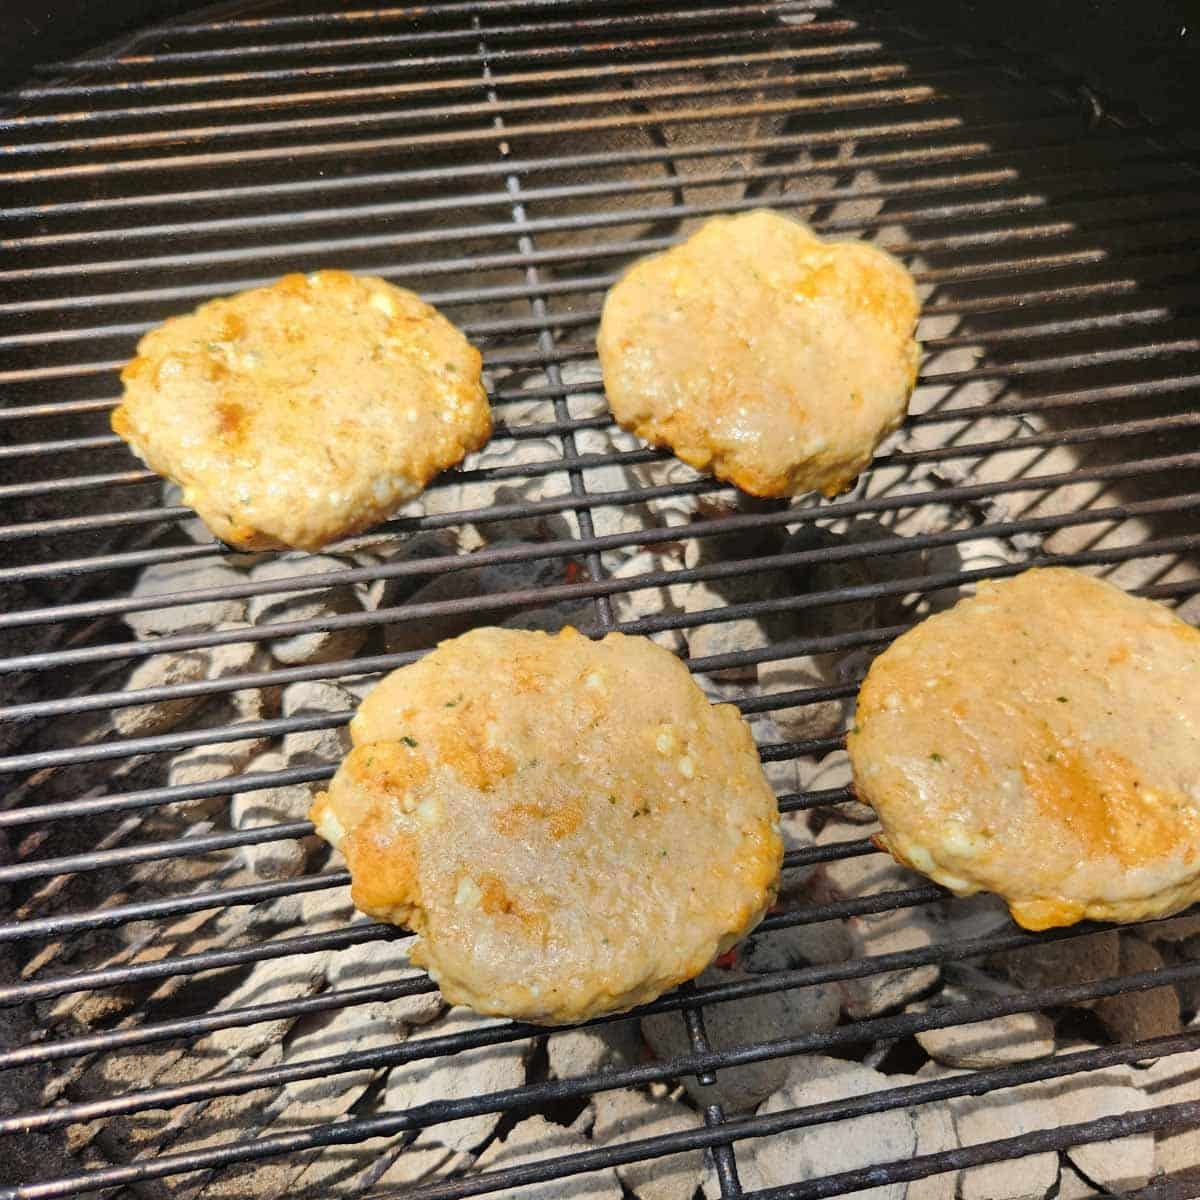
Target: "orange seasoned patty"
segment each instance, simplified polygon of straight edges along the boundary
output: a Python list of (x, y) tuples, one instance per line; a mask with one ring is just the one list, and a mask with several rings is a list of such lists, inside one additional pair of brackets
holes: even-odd
[(343, 852), (350, 867), (355, 904), (371, 916), (409, 926), (421, 936), (413, 959), (426, 966), (449, 1000), (486, 1012), (551, 1024), (575, 1022), (645, 1002), (698, 973), (761, 920), (774, 898), (782, 854), (776, 800), (764, 777), (748, 726), (733, 705), (712, 706), (677, 658), (645, 638), (612, 634), (595, 643), (569, 628), (559, 634), (487, 628), (443, 643), (421, 661), (393, 672), (370, 693), (350, 726), (354, 747), (310, 813), (319, 833)]
[(832, 496), (849, 486), (870, 460), (878, 444), (903, 419), (916, 377), (920, 348), (914, 338), (919, 306), (913, 281), (900, 262), (865, 242), (825, 242), (804, 225), (762, 209), (740, 216), (714, 218), (679, 246), (636, 263), (608, 293), (597, 342), (608, 401), (619, 424), (653, 444), (670, 448), (680, 459), (760, 497), (784, 497), (815, 489)]
[(273, 284), (207, 303), (191, 314), (170, 319), (140, 340), (137, 356), (123, 370), (124, 395), (111, 426), (151, 468), (180, 485), (184, 498), (219, 539), (244, 549), (295, 547), (312, 550), (381, 521), (422, 491), (431, 478), (485, 443), (491, 432), (490, 409), (481, 383), (481, 355), (451, 323), (412, 293), (374, 278), (330, 270), (287, 276)]
[(983, 583), (976, 595), (906, 633), (872, 665), (860, 692), (855, 729), (848, 739), (856, 790), (877, 811), (892, 855), (961, 895), (987, 889), (1003, 896), (1017, 922), (1034, 930), (1089, 919), (1128, 921), (1167, 915), (1200, 899), (1200, 633), (1165, 608), (1072, 569), (1032, 569), (1008, 581)]

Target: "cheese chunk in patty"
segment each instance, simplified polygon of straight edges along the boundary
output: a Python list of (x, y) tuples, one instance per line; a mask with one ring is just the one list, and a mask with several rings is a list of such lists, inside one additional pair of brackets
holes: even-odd
[(856, 727), (848, 739), (856, 790), (879, 813), (883, 842), (895, 857), (961, 895), (987, 889), (1004, 897), (1016, 921), (1030, 930), (1070, 924), (1086, 918), (1126, 922), (1171, 914), (1200, 899), (1200, 633), (1165, 608), (1072, 569), (1032, 569), (1010, 580), (981, 584), (977, 595), (907, 632), (873, 663), (860, 691)]
[(913, 281), (903, 266), (886, 253), (864, 242), (824, 242), (803, 225), (767, 210), (713, 219), (681, 245), (636, 263), (607, 294), (597, 346), (609, 403), (619, 424), (655, 445), (668, 447), (682, 460), (760, 497), (786, 497), (815, 489), (831, 497), (847, 488), (870, 460), (879, 442), (901, 423), (916, 379), (920, 349), (914, 338), (919, 306)]
[(124, 398), (112, 417), (112, 427), (148, 466), (181, 486), (184, 499), (222, 542), (247, 550), (293, 547), (311, 550), (374, 525), (421, 492), (430, 479), (485, 443), (491, 432), (490, 410), (481, 381), (481, 355), (451, 323), (412, 293), (376, 279), (328, 269), (307, 276), (290, 275), (269, 286), (205, 304), (192, 314), (173, 318), (146, 335), (123, 372)]
[(559, 634), (486, 628), (443, 643), (421, 661), (393, 672), (369, 694), (350, 726), (354, 747), (310, 812), (319, 832), (347, 857), (355, 905), (374, 917), (408, 926), (420, 935), (412, 960), (427, 968), (448, 1000), (484, 1012), (551, 1024), (569, 1023), (643, 1003), (697, 974), (759, 922), (774, 899), (782, 856), (776, 799), (765, 778), (748, 726), (733, 705), (711, 705), (681, 662), (646, 638), (612, 634), (595, 643), (568, 628)]

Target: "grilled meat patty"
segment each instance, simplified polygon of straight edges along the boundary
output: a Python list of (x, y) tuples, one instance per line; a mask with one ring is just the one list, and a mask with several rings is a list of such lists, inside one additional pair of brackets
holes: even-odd
[(193, 314), (172, 318), (142, 338), (137, 355), (123, 370), (124, 398), (112, 417), (113, 428), (148, 466), (180, 485), (184, 497), (218, 539), (245, 550), (291, 547), (311, 550), (380, 522), (421, 491), (436, 473), (457, 463), (491, 436), (490, 409), (481, 383), (481, 355), (451, 323), (413, 294), (378, 279), (329, 270), (285, 277), (274, 284), (204, 304)]
[(962, 895), (986, 889), (1004, 897), (1017, 923), (1035, 930), (1090, 919), (1132, 921), (1173, 913), (1200, 899), (1200, 633), (1163, 607), (1071, 569), (1032, 569), (1010, 580), (981, 584), (977, 595), (907, 632), (873, 663), (860, 691), (856, 727), (848, 739), (856, 790), (879, 813), (884, 843), (897, 859)]
[(713, 219), (681, 245), (636, 263), (607, 294), (597, 344), (609, 403), (619, 424), (655, 445), (667, 446), (682, 460), (759, 497), (785, 497), (815, 489), (831, 497), (848, 487), (870, 460), (880, 440), (900, 424), (915, 382), (920, 350), (914, 337), (919, 305), (913, 281), (903, 266), (886, 253), (864, 242), (824, 242), (803, 225), (767, 210)]
[(486, 1012), (553, 1024), (570, 1023), (646, 1002), (697, 973), (758, 923), (774, 899), (782, 855), (776, 799), (764, 777), (749, 728), (733, 705), (711, 705), (680, 661), (647, 639), (613, 634), (596, 643), (568, 628), (557, 635), (485, 627), (444, 643), (422, 660), (393, 672), (369, 694), (350, 726), (354, 747), (310, 812), (319, 832), (346, 855), (356, 906), (374, 917), (409, 926), (420, 935), (412, 960), (427, 968), (449, 1001)]

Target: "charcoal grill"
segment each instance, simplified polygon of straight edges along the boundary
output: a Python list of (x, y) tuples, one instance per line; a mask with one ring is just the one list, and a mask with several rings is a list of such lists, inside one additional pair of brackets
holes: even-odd
[[(858, 674), (775, 694), (726, 683), (745, 713), (759, 716), (851, 697), (863, 662), (925, 610), (982, 578), (1049, 561), (1083, 566), (1172, 605), (1198, 593), (1200, 197), (1193, 155), (1170, 129), (1111, 114), (1070, 75), (834, 0), (652, 0), (635, 6), (550, 0), (458, 0), (360, 11), (304, 0), (204, 10), (38, 72), (11, 95), (0, 160), (3, 567), (0, 849), (9, 912), (0, 930), (2, 1197), (395, 1194), (383, 1171), (410, 1135), (480, 1113), (576, 1112), (589, 1095), (803, 1053), (890, 1055), (920, 1031), (1195, 981), (1200, 960), (930, 1009), (884, 1012), (831, 1029), (714, 1050), (705, 1029), (716, 1006), (752, 995), (981, 958), (1088, 933), (1000, 931), (682, 989), (648, 1006), (685, 1022), (690, 1053), (562, 1080), (533, 1072), (521, 1087), (390, 1111), (376, 1093), (343, 1117), (287, 1127), (270, 1107), (286, 1084), (546, 1037), (515, 1023), (292, 1063), (265, 1050), (216, 1062), (195, 1047), (215, 1031), (269, 1027), (275, 1043), (299, 1020), (432, 991), (422, 977), (219, 1002), (253, 966), (404, 937), (374, 922), (310, 931), (287, 900), (346, 887), (347, 875), (312, 848), (304, 873), (257, 881), (240, 866), (245, 849), (311, 838), (305, 820), (231, 829), (225, 798), (330, 777), (332, 760), (170, 784), (162, 765), (179, 751), (341, 727), (349, 711), (204, 722), (200, 707), (166, 732), (121, 737), (110, 717), (135, 705), (224, 698), (316, 679), (361, 682), (419, 656), (446, 619), (502, 620), (532, 608), (586, 606), (583, 625), (689, 639), (700, 628), (733, 631), (688, 664), (703, 677), (812, 653), (857, 653)], [(383, 604), (331, 615), (134, 638), (125, 616), (296, 590), (298, 573), (267, 580), (187, 530), (188, 517), (107, 430), (120, 366), (148, 326), (203, 299), (318, 265), (369, 271), (422, 291), (484, 346), (500, 450), (551, 445), (537, 461), (469, 463), (430, 489), (438, 501), (389, 521), (370, 553), (302, 583), (383, 593)], [(761, 205), (801, 214), (825, 232), (872, 238), (909, 261), (924, 292), (926, 363), (910, 420), (850, 495), (757, 506), (615, 433), (596, 392), (593, 339), (602, 292), (633, 257), (671, 244), (708, 215)], [(863, 1114), (919, 1106), (1200, 1048), (1199, 1029), (740, 1117), (711, 1104), (698, 1127), (416, 1184), (403, 1195), (435, 1200), (542, 1184), (541, 1196), (585, 1173), (702, 1148), (715, 1166), (708, 1194), (746, 1195), (738, 1167), (754, 1141)], [(769, 1196), (825, 1197), (1200, 1120), (1197, 1098), (797, 1181)], [(236, 674), (127, 689), (121, 680), (148, 657), (360, 628), (366, 643), (355, 657), (288, 666), (251, 658)], [(766, 932), (958, 903), (918, 882), (870, 895), (786, 907), (766, 919)], [(556, 572), (490, 593), (404, 603), (414, 587), (488, 565)], [(234, 561), (244, 581), (147, 597), (132, 587), (147, 566)], [(700, 608), (628, 604), (671, 588), (736, 581), (760, 587)], [(844, 729), (760, 746), (764, 763), (811, 763), (841, 748)], [(788, 871), (877, 853), (865, 836), (790, 850)], [(845, 786), (783, 790), (783, 811), (829, 814), (853, 799)], [(304, 1192), (299, 1167), (365, 1145), (381, 1148)], [(471, 530), (454, 555), (392, 553), (422, 532)], [(792, 632), (740, 645), (738, 635), (779, 617)], [(1177, 1179), (1144, 1195), (1200, 1196), (1200, 1182)], [(980, 567), (967, 551), (1000, 542), (1008, 557)], [(391, 650), (380, 631), (391, 622), (408, 629), (407, 649)], [(849, 630), (833, 619), (846, 608), (872, 615)], [(847, 538), (844, 523), (864, 521), (876, 532)]]

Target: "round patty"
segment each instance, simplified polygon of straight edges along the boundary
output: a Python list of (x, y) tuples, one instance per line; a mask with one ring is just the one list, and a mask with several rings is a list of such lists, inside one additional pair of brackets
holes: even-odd
[(368, 696), (350, 726), (354, 747), (309, 814), (323, 837), (343, 851), (351, 872), (353, 902), (374, 917), (405, 925), (421, 935), (411, 959), (428, 970), (448, 1000), (488, 1013), (559, 1025), (633, 1007), (694, 976), (759, 922), (774, 898), (782, 857), (776, 800), (764, 777), (748, 726), (732, 705), (712, 706), (676, 657), (644, 638), (611, 634), (597, 644), (568, 628), (558, 634), (489, 628), (469, 632), (385, 678)]
[(294, 547), (312, 550), (377, 523), (417, 494), (436, 473), (457, 463), (491, 436), (490, 410), (481, 382), (481, 355), (451, 323), (413, 294), (378, 279), (329, 270), (285, 277), (274, 284), (203, 305), (193, 314), (172, 318), (140, 340), (138, 354), (123, 370), (124, 398), (112, 417), (112, 427), (148, 466), (180, 485), (184, 497), (218, 539), (243, 549)]
[(622, 427), (758, 497), (782, 497), (817, 489), (829, 497), (847, 488), (867, 464), (880, 440), (900, 424), (915, 382), (920, 350), (914, 337), (919, 305), (912, 279), (903, 266), (885, 252), (863, 242), (824, 242), (803, 225), (766, 210), (711, 220), (683, 244), (635, 264), (607, 294), (597, 341), (608, 402)]
[(1070, 924), (1085, 918), (1125, 921), (1170, 914), (1200, 898), (1200, 633), (1164, 608), (1074, 570), (1032, 569), (1008, 581), (983, 583), (977, 594), (905, 634), (874, 662), (859, 693), (856, 728), (847, 740), (858, 795), (874, 807), (885, 830), (881, 840), (896, 858), (961, 895), (987, 889), (1003, 896), (1017, 922), (1030, 930)]

